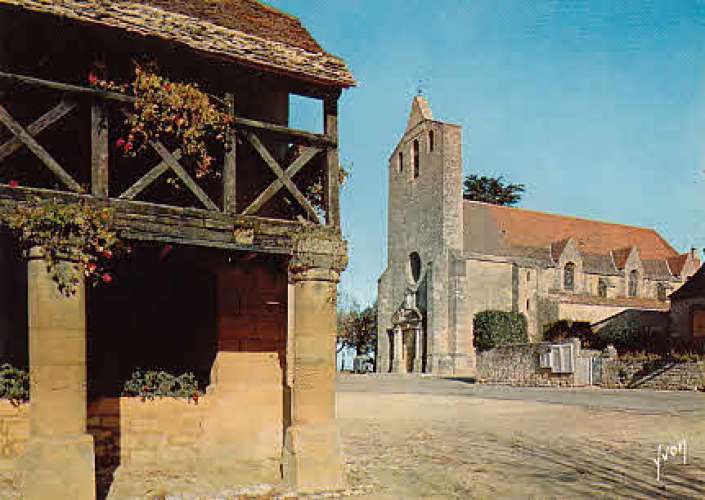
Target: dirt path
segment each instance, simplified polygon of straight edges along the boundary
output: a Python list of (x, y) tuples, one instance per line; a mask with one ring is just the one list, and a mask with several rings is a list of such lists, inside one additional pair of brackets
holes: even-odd
[[(338, 415), (347, 458), (351, 485), (358, 491), (366, 491), (362, 498), (500, 498), (554, 497), (705, 498), (705, 421), (693, 415), (646, 415), (630, 412), (540, 402), (471, 398), (454, 395), (375, 393), (338, 391)], [(675, 443), (686, 437), (688, 444), (688, 465), (680, 465), (672, 458), (662, 466), (662, 484), (656, 483), (656, 448), (659, 443)]]

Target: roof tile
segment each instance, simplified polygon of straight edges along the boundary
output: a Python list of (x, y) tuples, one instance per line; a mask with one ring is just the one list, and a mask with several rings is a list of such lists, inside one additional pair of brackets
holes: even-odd
[(0, 5), (7, 4), (87, 23), (109, 26), (145, 36), (154, 36), (191, 47), (196, 50), (232, 59), (243, 64), (289, 75), (296, 78), (337, 87), (349, 87), (356, 84), (345, 63), (340, 59), (325, 52), (297, 19), (254, 0), (154, 0), (99, 2), (84, 0), (0, 0)]

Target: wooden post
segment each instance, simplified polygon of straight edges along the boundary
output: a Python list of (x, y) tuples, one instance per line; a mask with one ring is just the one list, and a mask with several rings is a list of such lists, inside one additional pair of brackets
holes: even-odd
[(324, 117), (324, 131), (327, 138), (333, 142), (333, 145), (328, 147), (326, 154), (326, 184), (325, 191), (326, 209), (326, 221), (327, 225), (339, 228), (340, 224), (339, 195), (339, 169), (338, 130), (338, 100), (340, 92), (325, 96), (323, 105)]
[[(227, 149), (225, 155), (223, 171), (223, 211), (228, 214), (236, 214), (237, 207), (236, 202), (236, 137), (233, 123), (226, 139), (226, 143)], [(227, 111), (234, 120), (235, 114), (235, 95), (229, 92), (226, 96)]]
[(92, 106), (91, 113), (91, 194), (96, 197), (105, 198), (109, 197), (109, 150), (108, 119), (104, 104), (96, 101)]

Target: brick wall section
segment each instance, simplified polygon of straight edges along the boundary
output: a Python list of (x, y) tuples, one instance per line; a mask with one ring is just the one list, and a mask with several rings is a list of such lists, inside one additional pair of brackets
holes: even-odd
[(680, 363), (661, 359), (653, 361), (628, 361), (616, 359), (617, 360), (605, 360), (603, 371), (603, 387), (612, 388), (635, 388), (665, 390), (705, 390), (705, 361)]
[(550, 343), (536, 343), (532, 344), (517, 344), (500, 347), (477, 353), (477, 377), (480, 382), (498, 384), (504, 384), (516, 386), (535, 386), (542, 387), (551, 386), (555, 387), (574, 386), (574, 374), (560, 374), (552, 373), (550, 369), (539, 368), (539, 354), (549, 349)]

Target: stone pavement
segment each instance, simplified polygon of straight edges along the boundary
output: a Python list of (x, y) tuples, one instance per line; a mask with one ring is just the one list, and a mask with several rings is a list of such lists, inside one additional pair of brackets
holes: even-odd
[[(541, 389), (475, 385), (462, 380), (369, 375), (338, 377), (337, 408), (342, 438), (349, 469), (348, 476), (354, 490), (367, 498), (594, 498), (704, 498), (705, 491), (705, 394), (685, 392), (624, 391), (589, 389)], [(676, 443), (685, 438), (688, 445), (686, 466), (672, 457), (661, 465), (662, 482), (657, 482), (655, 460), (658, 444)]]

